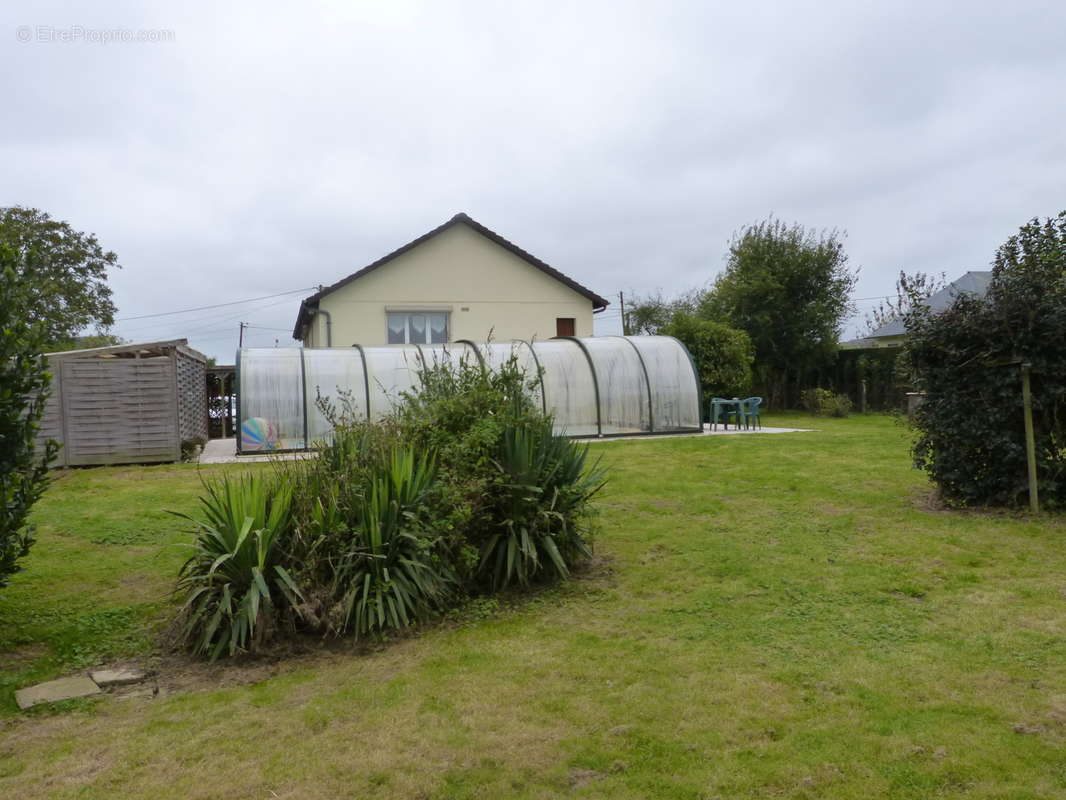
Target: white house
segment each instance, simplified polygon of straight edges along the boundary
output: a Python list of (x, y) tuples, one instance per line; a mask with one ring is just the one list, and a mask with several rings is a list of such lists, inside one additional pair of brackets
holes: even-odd
[(608, 301), (461, 212), (442, 225), (303, 300), (292, 335), (308, 347), (342, 347), (396, 343), (432, 343), (464, 340), (481, 341), (540, 340), (562, 335), (592, 336), (593, 314), (606, 308)]

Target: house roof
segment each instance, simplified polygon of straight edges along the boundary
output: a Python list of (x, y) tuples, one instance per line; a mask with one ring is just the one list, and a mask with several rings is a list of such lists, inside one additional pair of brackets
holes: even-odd
[[(951, 306), (957, 296), (964, 293), (974, 294), (980, 297), (986, 293), (992, 275), (991, 271), (970, 271), (944, 288), (930, 296), (927, 301), (928, 307), (936, 313), (945, 310)], [(904, 335), (905, 331), (904, 321), (900, 318), (896, 318), (870, 333), (865, 338), (875, 339), (884, 337)]]
[(458, 224), (464, 224), (480, 234), (586, 298), (592, 303), (594, 311), (602, 311), (609, 304), (607, 300), (478, 222), (461, 211), (443, 224), (406, 244), (348, 276), (306, 298), (302, 301), (293, 332), (293, 338), (300, 339), (301, 329), (310, 322), (312, 309), (316, 307), (320, 299), (375, 270), (433, 237)]
[[(935, 312), (941, 312), (950, 307), (958, 295), (966, 293), (982, 297), (986, 292), (992, 276), (992, 271), (969, 271), (961, 277), (939, 291), (930, 296), (926, 302), (929, 308)], [(896, 318), (876, 329), (864, 337), (842, 342), (841, 347), (845, 349), (865, 349), (898, 346), (900, 341), (888, 342), (884, 340), (902, 337), (906, 332), (903, 318)]]

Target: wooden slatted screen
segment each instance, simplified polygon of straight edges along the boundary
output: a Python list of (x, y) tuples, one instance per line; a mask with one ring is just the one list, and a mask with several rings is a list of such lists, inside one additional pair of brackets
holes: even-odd
[(178, 426), (175, 362), (169, 357), (138, 359), (72, 359), (61, 362), (62, 404), (65, 432), (62, 462), (74, 465), (176, 461), (180, 459), (180, 438)]
[[(62, 443), (64, 438), (61, 393), (61, 377), (57, 374), (53, 374), (50, 389), (50, 394), (45, 404), (45, 408), (36, 437), (36, 450), (39, 454), (43, 452), (45, 443), (49, 439), (54, 439)], [(51, 464), (56, 467), (65, 465), (65, 456), (61, 448), (58, 456)]]
[(176, 352), (177, 378), (177, 388), (179, 400), (180, 435), (182, 441), (208, 438), (208, 427), (206, 365), (204, 361), (194, 358), (179, 348)]

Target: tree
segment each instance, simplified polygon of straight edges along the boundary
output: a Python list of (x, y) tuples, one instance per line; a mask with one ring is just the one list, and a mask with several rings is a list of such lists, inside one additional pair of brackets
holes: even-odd
[(1029, 221), (996, 252), (989, 289), (983, 298), (964, 293), (955, 298), (950, 307), (938, 314), (918, 303), (906, 315), (908, 334), (903, 353), (915, 382), (927, 395), (913, 418), (918, 434), (914, 448), (915, 465), (926, 470), (947, 501), (966, 505), (1016, 505), (1027, 497), (1027, 471), (1020, 370), (1022, 362), (1030, 365), (1038, 483), (1041, 502), (1049, 508), (1066, 508), (1066, 214), (1065, 210), (1055, 218)]
[(36, 439), (47, 396), (50, 379), (41, 356), (45, 344), (46, 328), (42, 322), (29, 320), (24, 312), (31, 301), (31, 294), (21, 276), (39, 264), (24, 265), (25, 260), (34, 261), (36, 254), (30, 253), (24, 257), (11, 248), (0, 245), (0, 586), (5, 586), (7, 577), (19, 569), (18, 560), (28, 554), (33, 541), (33, 528), (26, 525), (27, 514), (46, 488), (48, 463), (55, 457), (58, 446), (54, 441), (47, 442), (40, 454), (36, 453)]
[(931, 296), (946, 286), (946, 275), (942, 272), (938, 276), (918, 271), (910, 275), (901, 270), (895, 285), (896, 289), (896, 299), (887, 298), (880, 301), (877, 306), (867, 316), (866, 325), (867, 333), (871, 333), (893, 321), (904, 318), (911, 308), (917, 304), (928, 300)]
[(679, 313), (694, 314), (702, 301), (703, 290), (693, 289), (671, 299), (664, 298), (660, 290), (653, 295), (641, 296), (631, 292), (630, 299), (626, 304), (624, 323), (624, 331), (629, 335), (656, 335), (669, 324), (674, 316)]
[(722, 323), (699, 318), (691, 314), (679, 313), (660, 332), (665, 335), (673, 336), (685, 344), (691, 354), (699, 372), (705, 401), (714, 395), (745, 396), (751, 387), (754, 351), (750, 338), (745, 332), (731, 328)]
[[(16, 206), (0, 209), (0, 244), (13, 248), (19, 257), (14, 268), (21, 284), (25, 287), (27, 302), (24, 307), (35, 321), (43, 322), (46, 342), (51, 347), (73, 340), (85, 327), (95, 326), (98, 333), (104, 333), (114, 322), (115, 308), (107, 281), (108, 269), (120, 267), (115, 253), (103, 250), (94, 235), (77, 232), (68, 223), (54, 220), (46, 212)], [(32, 259), (28, 257), (31, 252), (37, 254)]]
[(726, 268), (701, 303), (701, 315), (747, 332), (755, 348), (755, 372), (771, 406), (778, 407), (797, 401), (799, 390), (816, 372), (831, 365), (843, 323), (852, 308), (849, 297), (857, 278), (848, 268), (848, 259), (837, 231), (814, 233), (797, 224), (787, 225), (773, 218), (742, 229), (731, 241)]

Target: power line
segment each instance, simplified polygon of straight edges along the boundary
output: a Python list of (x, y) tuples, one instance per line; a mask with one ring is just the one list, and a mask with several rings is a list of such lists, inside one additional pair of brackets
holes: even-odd
[(198, 331), (211, 330), (216, 328), (218, 324), (224, 321), (237, 321), (239, 317), (256, 314), (262, 311), (288, 302), (287, 298), (252, 309), (246, 309), (231, 313), (227, 312), (225, 316), (199, 327), (188, 331), (187, 333), (192, 334)]
[(229, 309), (219, 314), (214, 314), (189, 320), (183, 320), (157, 321), (132, 328), (123, 327), (120, 332), (124, 334), (140, 332), (136, 335), (143, 335), (142, 331), (172, 331), (188, 337), (198, 333), (217, 330), (222, 322), (236, 321), (243, 316), (253, 316), (264, 310), (289, 302), (288, 297), (256, 307), (236, 310)]
[(119, 322), (173, 315), (224, 307), (280, 297), (297, 293), (311, 291), (318, 287), (307, 287), (266, 296), (204, 306), (180, 310), (149, 314), (116, 319), (115, 322)]
[[(222, 320), (235, 319), (240, 316), (254, 313), (260, 309), (257, 308), (236, 310), (230, 309), (225, 311), (191, 319), (152, 321), (132, 328), (124, 327), (125, 332), (149, 330), (158, 330), (171, 329), (175, 326), (203, 325), (203, 323), (212, 324)], [(276, 304), (268, 304), (259, 308), (268, 308)], [(289, 302), (287, 298), (280, 302)]]

